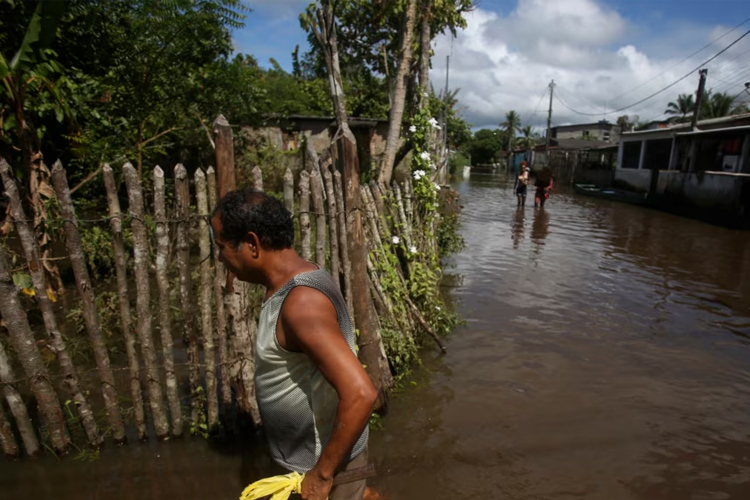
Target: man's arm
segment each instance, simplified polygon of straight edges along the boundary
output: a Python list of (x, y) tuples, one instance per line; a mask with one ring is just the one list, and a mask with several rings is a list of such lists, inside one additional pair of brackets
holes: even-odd
[(308, 287), (296, 287), (287, 296), (281, 312), (281, 330), (279, 339), (285, 349), (303, 352), (310, 357), (338, 394), (339, 400), (334, 428), (330, 440), (323, 449), (317, 465), (307, 473), (303, 486), (302, 498), (306, 500), (325, 500), (330, 492), (334, 472), (343, 462), (361, 435), (370, 418), (377, 393), (361, 364), (349, 347), (338, 325), (335, 307), (322, 292)]

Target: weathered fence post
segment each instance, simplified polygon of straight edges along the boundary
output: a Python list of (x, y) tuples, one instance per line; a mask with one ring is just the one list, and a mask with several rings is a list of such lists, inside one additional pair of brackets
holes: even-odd
[(340, 240), (340, 247), (341, 265), (344, 277), (344, 294), (347, 304), (350, 317), (354, 319), (353, 297), (351, 275), (351, 264), (349, 259), (348, 244), (348, 239), (346, 223), (346, 215), (341, 174), (336, 170), (334, 170), (333, 177), (334, 191), (336, 202), (338, 209), (336, 220), (331, 223), (338, 223), (338, 232)]
[(141, 441), (146, 439), (146, 427), (144, 406), (140, 376), (140, 368), (137, 354), (136, 341), (129, 298), (127, 280), (127, 273), (122, 226), (122, 216), (113, 169), (106, 163), (102, 171), (107, 196), (110, 219), (110, 225), (112, 234), (121, 322), (129, 368), (130, 382), (130, 388), (138, 436)]
[(217, 173), (217, 181), (219, 192), (219, 198), (221, 198), (228, 192), (236, 189), (236, 175), (234, 165), (233, 135), (231, 127), (226, 119), (223, 115), (219, 115), (216, 119), (213, 125), (213, 129), (215, 145)]
[(172, 436), (179, 437), (183, 434), (183, 420), (178, 389), (178, 382), (175, 374), (173, 340), (171, 322), (170, 282), (168, 277), (169, 241), (169, 228), (167, 217), (165, 195), (165, 175), (162, 169), (158, 166), (153, 170), (154, 188), (154, 213), (156, 221), (156, 277), (158, 293), (159, 313), (159, 322), (166, 386), (166, 394), (171, 417)]
[(190, 389), (191, 415), (191, 421), (195, 426), (199, 420), (200, 404), (200, 360), (198, 340), (195, 322), (194, 305), (190, 264), (190, 250), (189, 229), (190, 213), (189, 182), (186, 169), (181, 163), (175, 167), (175, 183), (177, 223), (177, 258), (180, 294), (180, 303), (183, 316), (183, 339), (187, 342), (188, 366)]
[(78, 377), (73, 363), (59, 329), (52, 303), (47, 293), (48, 288), (44, 274), (44, 268), (39, 255), (39, 250), (33, 233), (26, 221), (26, 215), (23, 208), (19, 191), (10, 171), (10, 167), (4, 159), (0, 158), (0, 172), (10, 204), (11, 213), (23, 248), (35, 291), (35, 297), (41, 310), (46, 330), (50, 338), (50, 347), (58, 359), (63, 377), (63, 386), (74, 401), (89, 443), (96, 448), (101, 444), (103, 438), (100, 434), (90, 406), (80, 387)]
[(402, 235), (404, 238), (407, 246), (412, 246), (412, 241), (413, 243), (411, 226), (407, 218), (404, 206), (400, 187), (395, 180), (392, 184), (392, 190), (395, 196), (399, 219), (401, 223)]
[(263, 184), (263, 179), (262, 172), (261, 168), (257, 165), (255, 165), (252, 170), (253, 188), (260, 191), (264, 191)]
[(27, 454), (33, 457), (39, 453), (40, 447), (33, 425), (29, 416), (25, 405), (20, 395), (13, 384), (16, 379), (3, 345), (0, 340), (0, 383), (2, 383), (4, 394), (10, 410), (14, 418)]
[[(216, 334), (218, 341), (219, 367), (219, 378), (221, 382), (221, 392), (222, 404), (226, 412), (231, 405), (231, 389), (229, 375), (226, 321), (223, 291), (223, 285), (226, 281), (226, 271), (223, 265), (219, 260), (219, 251), (218, 247), (214, 242), (213, 247), (213, 251), (215, 271), (214, 280), (214, 289), (216, 312)], [(209, 199), (209, 207), (210, 213), (213, 213), (217, 203), (216, 173), (212, 166), (207, 169), (207, 179)]]
[(6, 416), (2, 405), (0, 405), (0, 445), (6, 457), (13, 459), (18, 457), (19, 453), (19, 448), (9, 421)]
[(201, 314), (206, 385), (207, 411), (207, 418), (208, 432), (213, 433), (218, 427), (219, 421), (215, 354), (213, 334), (213, 322), (211, 305), (212, 291), (211, 266), (211, 244), (209, 233), (208, 219), (209, 215), (206, 188), (206, 177), (202, 170), (198, 169), (195, 174), (195, 180), (197, 204), (199, 219), (200, 271), (201, 291), (199, 298)]
[[(65, 425), (65, 421), (60, 402), (51, 383), (44, 363), (36, 345), (35, 339), (20, 301), (16, 287), (13, 281), (5, 251), (0, 246), (0, 312), (5, 322), (19, 360), (29, 381), (31, 389), (35, 396), (42, 415), (42, 421), (47, 427), (52, 448), (59, 453), (64, 453), (71, 442)], [(33, 443), (26, 444), (33, 450)]]
[(136, 285), (137, 328), (147, 379), (149, 401), (157, 437), (161, 439), (166, 437), (169, 432), (169, 426), (163, 402), (163, 398), (157, 361), (152, 335), (152, 328), (150, 300), (148, 235), (144, 217), (143, 193), (137, 171), (131, 164), (127, 163), (123, 167), (123, 173), (129, 195), (129, 208), (134, 245), (134, 266)]
[(313, 204), (313, 209), (316, 214), (316, 233), (315, 250), (316, 262), (321, 268), (326, 269), (326, 254), (325, 249), (327, 228), (326, 230), (326, 221), (325, 206), (323, 200), (323, 184), (320, 174), (317, 170), (313, 170), (310, 174), (310, 186)]
[[(255, 395), (254, 374), (254, 347), (256, 328), (249, 299), (249, 285), (242, 282), (235, 283), (235, 278), (227, 271), (226, 280), (226, 288), (222, 287), (227, 311), (227, 334), (229, 342), (229, 357), (231, 361), (228, 367), (235, 390), (239, 411), (250, 417), (255, 425), (260, 425), (260, 416)], [(236, 179), (231, 128), (221, 114), (214, 123), (218, 179), (218, 194), (220, 198), (236, 187)]]
[(328, 210), (328, 222), (330, 233), (329, 242), (330, 248), (331, 274), (337, 287), (341, 290), (340, 262), (339, 261), (339, 242), (337, 224), (337, 212), (338, 208), (336, 203), (333, 182), (333, 178), (330, 170), (326, 168), (323, 175), (326, 189)]
[(300, 212), (301, 252), (302, 258), (309, 261), (312, 260), (310, 228), (310, 174), (306, 171), (300, 172)]
[(292, 172), (290, 168), (286, 168), (283, 179), (284, 187), (284, 201), (285, 207), (293, 216), (294, 212), (294, 177)]
[(81, 306), (86, 327), (93, 348), (95, 360), (102, 382), (102, 390), (107, 414), (113, 437), (116, 442), (122, 442), (126, 439), (124, 423), (120, 412), (114, 376), (111, 367), (107, 348), (102, 334), (98, 311), (96, 307), (91, 279), (87, 268), (75, 212), (70, 195), (66, 173), (59, 159), (53, 166), (51, 176), (64, 222), (65, 240), (81, 301)]

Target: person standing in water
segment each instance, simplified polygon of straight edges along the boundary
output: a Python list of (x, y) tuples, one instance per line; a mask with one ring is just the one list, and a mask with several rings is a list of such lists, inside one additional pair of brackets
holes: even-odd
[(551, 170), (547, 167), (544, 167), (537, 176), (535, 183), (536, 190), (535, 195), (535, 208), (539, 207), (543, 208), (547, 199), (549, 198), (549, 193), (552, 188), (553, 183)]
[(303, 500), (363, 500), (366, 480), (333, 486), (334, 473), (367, 466), (368, 424), (378, 394), (356, 354), (356, 333), (344, 299), (331, 276), (323, 269), (299, 256), (293, 248), (294, 226), (292, 216), (279, 200), (253, 189), (241, 189), (226, 194), (218, 204), (211, 219), (212, 234), (219, 251), (219, 260), (238, 280), (263, 285), (267, 291), (260, 312), (255, 355), (255, 381), (257, 401), (272, 459), (286, 470), (305, 473), (301, 495)]
[(522, 161), (520, 166), (521, 170), (515, 181), (514, 188), (518, 201), (517, 207), (524, 207), (527, 195), (527, 188), (529, 181), (529, 175), (526, 161)]

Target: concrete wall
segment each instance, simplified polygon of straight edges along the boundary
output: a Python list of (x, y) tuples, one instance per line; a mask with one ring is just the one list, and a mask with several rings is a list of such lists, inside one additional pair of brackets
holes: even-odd
[(613, 169), (592, 169), (582, 168), (576, 170), (574, 174), (574, 183), (579, 184), (593, 184), (599, 187), (610, 187), (614, 178), (615, 170)]
[(743, 183), (750, 181), (750, 175), (742, 174), (715, 172), (707, 172), (703, 174), (689, 173), (671, 173), (671, 175), (666, 175), (662, 183), (660, 172), (659, 194), (678, 198), (695, 206), (719, 210), (733, 211), (738, 207)]
[(632, 189), (639, 192), (648, 192), (651, 180), (651, 170), (631, 169), (617, 169), (615, 173), (615, 180), (625, 183)]
[[(244, 127), (242, 133), (248, 137), (262, 138), (268, 143), (283, 151), (293, 150), (299, 148), (301, 143), (301, 136), (306, 136), (315, 150), (319, 154), (330, 147), (332, 138), (336, 131), (335, 122), (321, 119), (296, 119), (286, 131), (277, 126), (257, 127)], [(365, 146), (366, 139), (369, 135), (369, 153), (374, 160), (380, 157), (384, 153), (388, 129), (388, 123), (378, 122), (374, 128), (353, 126), (352, 129), (356, 136), (360, 147)]]

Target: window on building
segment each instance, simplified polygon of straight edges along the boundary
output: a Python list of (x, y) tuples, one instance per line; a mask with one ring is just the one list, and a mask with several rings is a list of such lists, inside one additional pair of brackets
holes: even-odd
[(623, 147), (623, 154), (621, 168), (626, 169), (637, 169), (639, 165), (641, 149), (641, 141), (625, 142), (621, 147)]
[(604, 141), (610, 141), (610, 132), (605, 132), (604, 131), (603, 136)]
[(583, 138), (588, 139), (590, 136), (590, 131), (588, 130), (584, 130), (582, 134)]

